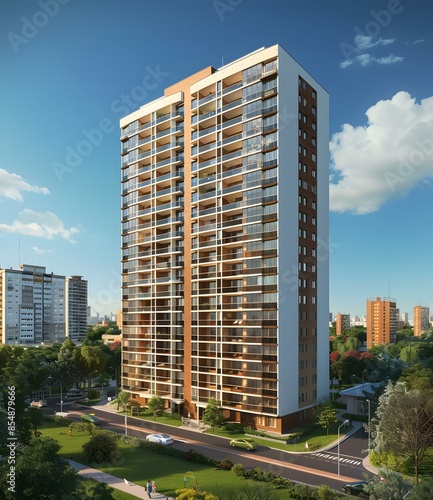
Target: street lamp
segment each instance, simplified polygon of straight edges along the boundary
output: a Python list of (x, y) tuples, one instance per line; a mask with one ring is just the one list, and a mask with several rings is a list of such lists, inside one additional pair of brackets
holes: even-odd
[(47, 377), (52, 380), (57, 380), (60, 384), (60, 399), (61, 411), (63, 414), (63, 396), (62, 385), (62, 381), (51, 376)]
[(367, 369), (365, 369), (362, 373), (362, 384), (364, 384), (364, 373), (367, 373)]
[(368, 408), (368, 456), (370, 453), (370, 419), (371, 421), (370, 405), (371, 401), (368, 399), (367, 398)]
[(347, 419), (338, 427), (338, 437), (337, 454), (338, 472), (338, 478), (340, 475), (340, 428), (349, 422)]

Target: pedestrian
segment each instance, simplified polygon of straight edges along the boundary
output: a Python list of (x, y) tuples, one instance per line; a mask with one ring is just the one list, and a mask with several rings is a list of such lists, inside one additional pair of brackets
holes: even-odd
[(150, 498), (151, 498), (152, 488), (152, 483), (149, 479), (146, 485), (146, 491), (149, 497)]
[(72, 428), (70, 425), (69, 430), (69, 436), (72, 437)]
[(154, 481), (152, 481), (152, 492), (155, 493), (156, 493), (156, 482)]

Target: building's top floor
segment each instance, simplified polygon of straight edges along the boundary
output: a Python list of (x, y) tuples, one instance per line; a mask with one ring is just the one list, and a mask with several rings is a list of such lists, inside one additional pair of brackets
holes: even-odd
[(370, 298), (372, 297), (368, 298), (367, 297), (367, 302), (387, 302), (394, 303), (394, 304), (398, 301), (394, 298), (388, 297), (376, 297)]
[(200, 93), (208, 88), (211, 89), (219, 81), (225, 80), (228, 85), (236, 83), (234, 76), (259, 64), (263, 64), (263, 75), (274, 72), (278, 69), (277, 59), (281, 58), (303, 79), (308, 80), (309, 84), (322, 92), (327, 93), (316, 80), (309, 75), (280, 45), (277, 44), (270, 47), (263, 47), (248, 54), (217, 69), (211, 66), (205, 68), (169, 86), (164, 89), (164, 95), (142, 106), (137, 110), (120, 119), (120, 123), (121, 129), (130, 123), (169, 104), (175, 104), (184, 101), (184, 93), (186, 89), (190, 90), (191, 94)]

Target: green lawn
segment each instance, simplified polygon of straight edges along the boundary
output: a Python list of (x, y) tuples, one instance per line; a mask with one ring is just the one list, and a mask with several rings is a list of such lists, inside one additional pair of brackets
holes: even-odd
[[(252, 436), (255, 441), (261, 445), (277, 449), (294, 452), (303, 452), (307, 451), (306, 446), (306, 442), (308, 442), (308, 451), (325, 447), (329, 445), (338, 439), (338, 424), (337, 424), (329, 429), (329, 434), (327, 434), (325, 429), (317, 426), (313, 427), (301, 436), (296, 443), (287, 444), (283, 441), (272, 440), (257, 436)], [(245, 434), (216, 428), (214, 433), (211, 429), (204, 432), (211, 434), (213, 434), (231, 439), (245, 437)], [(345, 430), (344, 426), (340, 431), (340, 440), (344, 437), (347, 430), (351, 430), (349, 426)]]
[[(140, 448), (121, 445), (121, 457), (114, 463), (99, 464), (97, 468), (106, 472), (144, 486), (148, 479), (156, 481), (159, 491), (168, 496), (175, 496), (175, 490), (184, 487), (184, 478), (186, 473), (190, 471), (188, 486), (195, 486), (195, 479), (202, 490), (210, 491), (217, 495), (223, 500), (228, 500), (237, 498), (242, 490), (256, 492), (262, 488), (269, 488), (269, 486), (250, 480), (239, 478), (229, 471), (216, 470), (211, 467), (181, 460), (170, 456), (162, 455)], [(75, 428), (71, 438), (68, 434), (68, 428), (59, 426), (51, 422), (45, 422), (39, 429), (44, 436), (50, 436), (58, 441), (61, 446), (59, 454), (66, 458), (95, 467), (95, 464), (88, 464), (81, 453), (81, 447), (90, 437), (89, 432), (78, 432)], [(287, 490), (275, 490), (275, 499), (287, 500)], [(124, 497), (115, 497), (120, 499)]]
[[(133, 414), (132, 416), (128, 410), (128, 417), (131, 416), (135, 418), (138, 418), (142, 420), (147, 420), (149, 421), (176, 427), (180, 427), (182, 424), (181, 420), (168, 416), (161, 416), (155, 417), (151, 414), (146, 413), (142, 413), (139, 415)], [(116, 412), (121, 415), (123, 415), (126, 413), (123, 411)]]

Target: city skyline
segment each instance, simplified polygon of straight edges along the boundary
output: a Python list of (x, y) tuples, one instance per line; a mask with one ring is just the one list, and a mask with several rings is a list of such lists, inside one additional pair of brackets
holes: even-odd
[[(415, 304), (433, 308), (433, 297), (427, 285), (429, 273), (428, 247), (433, 237), (428, 232), (433, 146), (432, 97), (428, 83), (432, 70), (427, 64), (432, 42), (429, 34), (432, 5), (401, 1), (351, 3), (336, 1), (324, 5), (316, 0), (291, 5), (283, 1), (268, 1), (265, 20), (262, 1), (168, 1), (155, 3), (95, 1), (91, 3), (44, 0), (34, 4), (5, 1), (0, 22), (2, 71), (0, 105), (2, 110), (0, 172), (0, 267), (17, 269), (20, 264), (41, 265), (59, 274), (80, 274), (89, 282), (89, 306), (103, 315), (120, 309), (120, 216), (118, 123), (121, 117), (162, 94), (164, 88), (211, 64), (216, 68), (264, 46), (278, 43), (330, 93), (331, 208), (330, 219), (330, 240), (319, 242), (320, 258), (330, 259), (330, 311), (365, 315), (368, 296), (395, 296), (399, 310), (411, 316)], [(193, 43), (196, 48), (191, 58), (178, 58), (178, 52), (188, 52)], [(181, 26), (192, 26), (189, 30), (178, 31)], [(286, 116), (287, 124), (296, 117)]]

